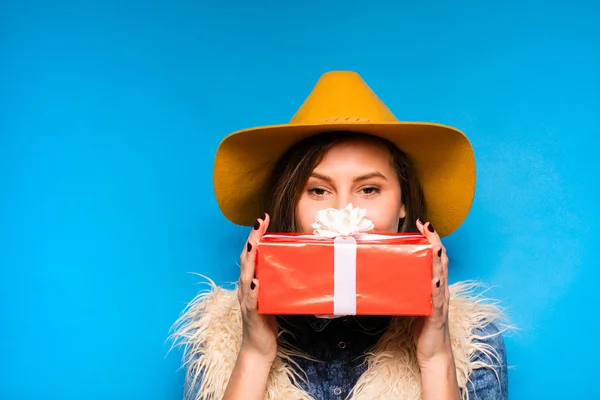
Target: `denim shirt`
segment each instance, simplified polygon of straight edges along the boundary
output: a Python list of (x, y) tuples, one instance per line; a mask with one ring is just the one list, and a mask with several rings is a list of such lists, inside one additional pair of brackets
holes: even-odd
[[(287, 332), (281, 333), (293, 346), (321, 362), (317, 362), (297, 357), (293, 358), (307, 375), (308, 385), (302, 380), (298, 381), (299, 385), (315, 399), (326, 400), (342, 400), (346, 398), (361, 376), (366, 370), (364, 359), (365, 352), (374, 346), (386, 330), (391, 318), (379, 316), (352, 316), (333, 319), (323, 319), (312, 316), (278, 316), (281, 326), (293, 333), (293, 337)], [(470, 399), (487, 400), (506, 400), (508, 387), (505, 346), (504, 342), (495, 325), (490, 324), (483, 330), (475, 330), (475, 335), (482, 337), (492, 336), (483, 341), (493, 347), (500, 357), (500, 363), (483, 353), (475, 354), (473, 361), (482, 360), (493, 366), (494, 370), (487, 368), (476, 369), (472, 373), (467, 387)], [(197, 383), (194, 388), (187, 394), (186, 398), (194, 399), (199, 386)]]
[[(300, 386), (316, 399), (331, 400), (345, 399), (367, 368), (364, 362), (364, 353), (375, 345), (387, 328), (391, 317), (369, 316), (345, 317), (334, 319), (322, 319), (312, 316), (279, 316), (280, 323), (294, 334), (294, 338), (288, 334), (285, 338), (302, 351), (322, 362), (316, 362), (300, 358), (293, 358), (307, 374), (309, 385), (299, 379)], [(506, 353), (503, 340), (497, 329), (496, 325), (490, 324), (485, 329), (473, 332), (478, 336), (490, 338), (484, 341), (497, 351), (501, 364), (484, 353), (474, 354), (475, 361), (483, 360), (488, 364), (494, 366), (495, 370), (484, 368), (474, 370), (470, 377), (471, 382), (467, 386), (470, 399), (489, 400), (507, 400), (507, 382)]]

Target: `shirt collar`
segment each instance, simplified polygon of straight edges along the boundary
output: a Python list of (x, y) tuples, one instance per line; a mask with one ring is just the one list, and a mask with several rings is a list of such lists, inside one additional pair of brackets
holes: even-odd
[(305, 316), (305, 321), (311, 326), (314, 331), (319, 332), (323, 331), (333, 320), (334, 319), (324, 318), (319, 318), (313, 315), (309, 315)]
[(391, 318), (386, 316), (347, 316), (333, 319), (327, 318), (320, 318), (313, 315), (305, 315), (305, 320), (314, 331), (321, 332), (334, 321), (338, 321), (358, 325), (362, 330), (369, 331), (375, 330), (383, 327), (389, 322)]

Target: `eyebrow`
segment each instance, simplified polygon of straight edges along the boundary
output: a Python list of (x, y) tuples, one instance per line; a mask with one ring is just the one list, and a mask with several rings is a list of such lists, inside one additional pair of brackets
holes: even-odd
[[(385, 180), (387, 180), (387, 178), (381, 173), (377, 171), (366, 174), (357, 177), (353, 180), (355, 183), (358, 182), (374, 178), (381, 178)], [(332, 178), (328, 176), (314, 172), (311, 175), (311, 177), (317, 178), (325, 181), (330, 183), (334, 182)]]

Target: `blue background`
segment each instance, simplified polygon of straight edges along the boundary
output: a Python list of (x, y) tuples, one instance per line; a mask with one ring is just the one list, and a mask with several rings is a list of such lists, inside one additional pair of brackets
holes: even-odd
[(544, 0), (486, 5), (475, 2), (436, 1), (420, 7), (413, 2), (367, 1), (237, 2), (60, 2), (2, 2), (0, 16), (0, 399), (180, 399), (183, 376), (178, 351), (167, 354), (169, 328), (185, 305), (202, 288), (193, 272), (204, 273), (221, 283), (237, 280), (237, 261), (247, 230), (229, 223), (220, 215), (211, 190), (211, 167), (217, 144), (227, 133), (249, 126), (287, 122), (322, 73), (334, 69), (357, 70), (400, 119), (433, 121), (457, 126), (470, 136), (478, 162), (478, 188), (472, 211), (462, 228), (444, 240), (450, 254), (451, 280), (479, 279), (492, 286), (489, 296), (500, 299), (520, 331), (507, 338), (511, 399), (599, 397), (597, 362), (600, 351), (592, 337), (600, 327), (596, 306), (598, 287), (598, 152), (600, 125), (600, 16), (598, 2)]

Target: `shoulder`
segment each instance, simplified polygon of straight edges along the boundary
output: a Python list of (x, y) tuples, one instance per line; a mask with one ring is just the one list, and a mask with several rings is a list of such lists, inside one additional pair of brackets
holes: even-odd
[(473, 355), (471, 361), (473, 367), (473, 371), (469, 377), (469, 381), (467, 385), (469, 399), (490, 400), (503, 400), (508, 398), (508, 382), (506, 349), (502, 333), (496, 324), (492, 322), (483, 327), (474, 329), (472, 333), (473, 343), (477, 349)]

